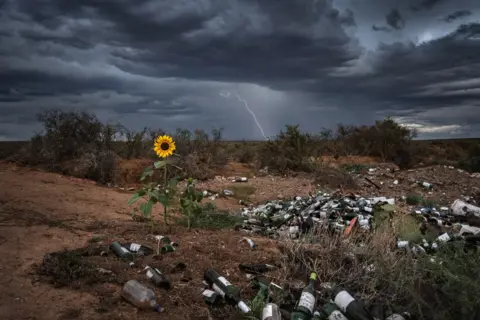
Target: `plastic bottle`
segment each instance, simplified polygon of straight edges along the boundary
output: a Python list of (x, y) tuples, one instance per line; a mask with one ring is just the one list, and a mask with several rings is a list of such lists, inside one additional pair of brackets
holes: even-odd
[(122, 289), (121, 296), (133, 305), (140, 309), (149, 310), (147, 309), (152, 309), (158, 312), (162, 312), (164, 309), (157, 303), (156, 299), (155, 292), (141, 283), (135, 280), (130, 280), (126, 282)]

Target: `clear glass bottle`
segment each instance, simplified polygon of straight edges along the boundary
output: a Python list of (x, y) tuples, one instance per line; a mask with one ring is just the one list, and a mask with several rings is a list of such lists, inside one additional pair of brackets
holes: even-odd
[(164, 309), (157, 303), (156, 298), (155, 292), (141, 283), (135, 280), (130, 280), (126, 282), (122, 289), (121, 296), (133, 305), (140, 309), (149, 310), (147, 309), (152, 309), (158, 312), (162, 312)]
[(282, 319), (279, 308), (276, 304), (272, 303), (267, 303), (263, 309), (262, 312), (262, 320), (280, 320)]

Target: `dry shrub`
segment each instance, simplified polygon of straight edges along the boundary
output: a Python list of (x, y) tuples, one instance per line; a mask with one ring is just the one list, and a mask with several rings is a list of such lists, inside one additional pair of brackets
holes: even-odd
[(203, 181), (214, 177), (215, 173), (211, 158), (208, 154), (204, 153), (199, 153), (195, 152), (184, 157), (179, 161), (179, 165), (184, 171), (184, 175), (190, 177)]
[(81, 178), (84, 178), (93, 180), (103, 184), (110, 183), (115, 183), (116, 171), (118, 157), (112, 150), (97, 150), (94, 149), (90, 150), (86, 150), (79, 155), (78, 158), (71, 160), (63, 164), (61, 169), (63, 174)]
[(103, 183), (113, 182), (115, 175), (115, 168), (117, 157), (113, 149), (113, 139), (115, 132), (113, 127), (102, 124), (95, 115), (84, 112), (66, 112), (54, 109), (49, 109), (38, 114), (38, 120), (44, 124), (44, 132), (36, 135), (31, 139), (29, 146), (16, 155), (15, 161), (27, 165), (40, 166), (48, 170), (90, 179)]
[(177, 148), (176, 153), (180, 156), (174, 161), (178, 166), (182, 168), (181, 177), (192, 177), (199, 180), (203, 180), (214, 177), (216, 169), (224, 166), (228, 161), (226, 153), (221, 144), (222, 134), (223, 129), (213, 129), (210, 135), (204, 131), (198, 129), (193, 132), (185, 129), (177, 129), (176, 133), (173, 137), (176, 143)]
[[(288, 283), (295, 279), (306, 281), (309, 272), (316, 271), (320, 283), (331, 283), (342, 286), (359, 299), (369, 308), (379, 304), (384, 306), (387, 313), (409, 311), (420, 320), (478, 319), (480, 304), (476, 301), (480, 291), (475, 281), (477, 274), (476, 267), (480, 257), (463, 252), (463, 247), (454, 249), (449, 244), (437, 254), (437, 260), (444, 263), (432, 263), (427, 255), (420, 257), (395, 249), (396, 240), (391, 230), (379, 231), (369, 234), (354, 234), (347, 238), (340, 235), (332, 235), (321, 230), (314, 230), (312, 234), (307, 235), (303, 242), (286, 241), (281, 247), (285, 272), (280, 282)], [(320, 289), (323, 299), (329, 299), (328, 290)]]
[(240, 163), (249, 164), (253, 163), (256, 158), (257, 154), (256, 153), (256, 146), (253, 144), (245, 142), (247, 141), (242, 141), (242, 142), (234, 144), (234, 149), (229, 151), (233, 154), (233, 158)]
[(315, 183), (322, 186), (329, 188), (335, 189), (339, 188), (348, 189), (353, 189), (357, 187), (355, 180), (352, 175), (344, 170), (339, 170), (339, 169), (327, 166), (319, 166), (315, 171)]

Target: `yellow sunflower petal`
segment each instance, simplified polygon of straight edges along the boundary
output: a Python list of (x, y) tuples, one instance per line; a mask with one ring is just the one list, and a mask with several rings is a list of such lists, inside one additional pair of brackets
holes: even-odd
[(170, 136), (164, 135), (156, 138), (154, 142), (154, 150), (157, 155), (162, 158), (165, 158), (173, 154), (173, 152), (176, 148), (175, 142), (173, 140)]

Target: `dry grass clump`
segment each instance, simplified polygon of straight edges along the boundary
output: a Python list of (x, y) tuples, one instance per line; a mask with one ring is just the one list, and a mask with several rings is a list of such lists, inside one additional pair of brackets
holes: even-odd
[(329, 290), (322, 289), (332, 284), (342, 286), (371, 309), (380, 305), (385, 309), (386, 314), (408, 311), (416, 315), (418, 320), (478, 319), (480, 308), (477, 297), (480, 293), (480, 288), (475, 285), (478, 272), (476, 267), (480, 261), (478, 254), (465, 253), (459, 244), (447, 244), (437, 254), (433, 263), (430, 256), (416, 256), (409, 252), (396, 249), (396, 240), (391, 230), (386, 229), (368, 235), (361, 233), (353, 234), (347, 238), (342, 235), (334, 235), (318, 230), (306, 236), (301, 242), (287, 241), (281, 245), (285, 270), (281, 282), (288, 283), (295, 279), (306, 281), (310, 272), (315, 271), (318, 276), (321, 299), (330, 299)]

